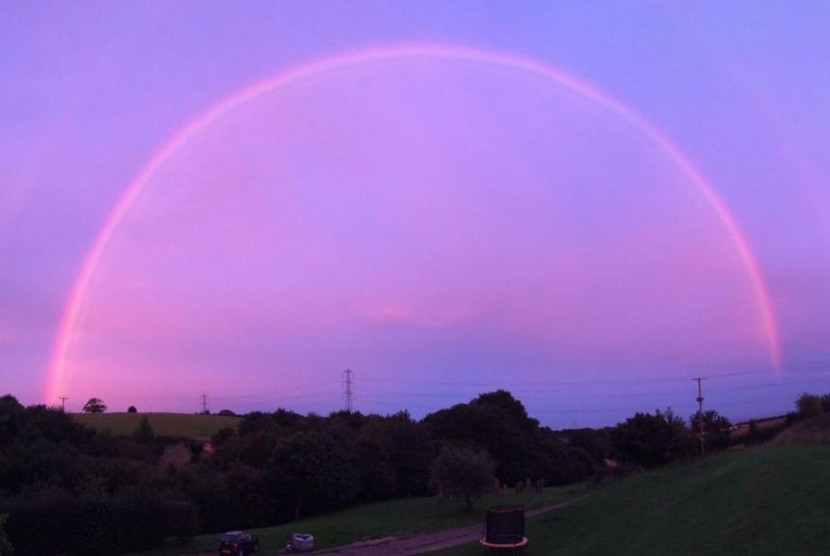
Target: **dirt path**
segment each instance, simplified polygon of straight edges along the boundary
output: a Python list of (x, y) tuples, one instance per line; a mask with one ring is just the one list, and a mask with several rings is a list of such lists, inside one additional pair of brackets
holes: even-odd
[[(410, 537), (389, 537), (360, 542), (348, 545), (320, 550), (312, 553), (316, 555), (371, 556), (408, 555), (420, 554), (480, 540), (482, 530), (482, 524), (468, 526), (422, 534)], [(532, 517), (562, 508), (586, 497), (582, 496), (572, 500), (526, 512), (526, 517)]]

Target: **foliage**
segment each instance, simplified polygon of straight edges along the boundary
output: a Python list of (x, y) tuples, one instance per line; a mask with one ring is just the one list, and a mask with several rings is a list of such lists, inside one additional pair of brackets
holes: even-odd
[[(112, 519), (155, 527), (151, 517), (166, 516), (165, 536), (185, 538), (197, 531), (217, 531), (282, 523), (364, 502), (425, 495), (432, 481), (470, 506), (482, 488), (491, 486), (495, 469), (501, 482), (543, 479), (548, 486), (586, 479), (618, 443), (613, 442), (625, 423), (612, 431), (552, 431), (528, 416), (524, 406), (507, 391), (495, 391), (416, 421), (406, 412), (384, 416), (342, 411), (327, 416), (303, 415), (280, 409), (271, 413), (257, 412), (244, 416), (116, 413), (71, 415), (43, 406), (22, 407), (11, 395), (0, 398), (0, 511), (10, 511), (9, 532), (19, 551), (36, 554), (45, 550), (33, 524), (63, 520), (49, 540), (58, 539), (67, 552), (116, 553), (126, 546), (155, 545), (164, 539), (158, 534), (138, 536), (137, 530), (113, 523)], [(682, 432), (686, 426), (669, 411), (656, 416), (672, 433)], [(676, 433), (662, 454), (681, 454), (681, 435)], [(447, 446), (440, 455), (436, 446)]]
[(137, 408), (134, 406), (132, 405), (128, 407), (127, 412), (128, 413), (137, 413)]
[(8, 395), (4, 395), (0, 400), (0, 446), (6, 445), (13, 441), (21, 432), (25, 422), (25, 409), (17, 400), (14, 396)]
[(395, 488), (384, 497), (413, 496), (421, 496), (427, 493), (430, 464), (434, 456), (434, 442), (424, 425), (413, 420), (407, 412), (400, 412), (384, 418), (372, 418), (367, 421), (363, 438), (369, 441), (375, 441), (384, 448), (388, 457), (388, 464), (394, 476), (394, 481), (390, 481), (389, 485)]
[(473, 511), (473, 501), (481, 497), (488, 488), (493, 484), (494, 474), (494, 464), (491, 457), (485, 451), (464, 446), (451, 445), (444, 448), (434, 461), (431, 467), (431, 484), (443, 495), (449, 496), (462, 502), (468, 511)]
[(0, 556), (14, 556), (14, 548), (8, 538), (6, 531), (6, 525), (9, 515), (4, 513), (0, 517)]
[[(11, 514), (8, 524), (9, 535), (15, 540), (16, 549), (23, 554), (55, 554), (56, 542), (60, 542), (60, 552), (68, 554), (112, 555), (131, 550), (149, 549), (160, 545), (167, 536), (186, 538), (192, 536), (196, 525), (194, 507), (188, 503), (168, 500), (159, 496), (123, 497), (115, 498), (71, 495), (58, 493), (6, 500), (2, 503), (3, 509)], [(49, 523), (49, 535), (43, 535), (43, 525)]]
[(823, 412), (822, 399), (816, 395), (812, 395), (805, 392), (805, 393), (800, 394), (796, 401), (796, 406), (799, 417), (804, 418), (814, 417), (821, 414)]
[(288, 497), (292, 501), (294, 518), (298, 520), (304, 508), (335, 507), (353, 499), (358, 490), (357, 475), (341, 446), (336, 443), (326, 434), (314, 432), (297, 432), (286, 438), (280, 440), (272, 452), (268, 467), (272, 492)]
[(138, 426), (133, 434), (133, 439), (138, 442), (144, 444), (149, 444), (153, 442), (155, 438), (155, 434), (153, 429), (149, 422), (149, 418), (145, 415), (140, 418)]
[(607, 428), (599, 429), (582, 428), (562, 431), (568, 445), (574, 448), (579, 448), (585, 451), (596, 465), (600, 466), (604, 465), (604, 460), (611, 458), (612, 454), (611, 437), (611, 429)]
[(630, 463), (648, 467), (663, 464), (683, 457), (691, 453), (693, 448), (693, 438), (682, 419), (675, 415), (669, 407), (664, 411), (657, 410), (654, 414), (639, 412), (614, 428), (611, 435), (612, 444), (618, 458)]
[[(434, 441), (441, 443), (465, 443), (477, 446), (487, 451), (494, 460), (496, 477), (501, 481), (512, 485), (519, 481), (542, 478), (549, 484), (562, 484), (562, 477), (580, 479), (589, 476), (593, 470), (593, 465), (584, 465), (584, 453), (574, 451), (548, 429), (540, 428), (538, 421), (529, 417), (523, 405), (508, 392), (499, 390), (495, 392), (480, 395), (468, 404), (461, 404), (427, 415), (423, 422)], [(574, 463), (577, 467), (566, 469), (558, 466)]]
[(700, 413), (696, 412), (690, 418), (690, 428), (693, 434), (698, 433), (702, 424), (704, 439), (707, 449), (719, 450), (727, 448), (730, 443), (730, 437), (731, 423), (728, 418), (721, 415), (715, 410), (708, 410), (703, 412), (702, 417)]
[(165, 470), (175, 470), (185, 468), (191, 463), (192, 457), (192, 452), (184, 442), (177, 444), (168, 444), (164, 449), (159, 459), (159, 467)]
[(107, 408), (106, 404), (102, 400), (98, 398), (93, 397), (88, 400), (83, 407), (82, 411), (85, 413), (90, 413), (95, 414), (102, 413), (106, 412)]

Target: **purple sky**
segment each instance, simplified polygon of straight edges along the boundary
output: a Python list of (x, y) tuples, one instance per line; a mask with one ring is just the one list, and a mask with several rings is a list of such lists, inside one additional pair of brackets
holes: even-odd
[(467, 2), (299, 2), (8, 3), (0, 20), (0, 373), (3, 389), (26, 403), (65, 403), (74, 412), (91, 396), (103, 398), (113, 411), (196, 411), (205, 393), (212, 409), (330, 411), (343, 408), (343, 369), (354, 370), (354, 407), (366, 413), (407, 409), (417, 417), (497, 388), (509, 389), (545, 424), (558, 427), (611, 425), (637, 412), (670, 406), (684, 417), (696, 410), (694, 377), (703, 376), (706, 404), (735, 420), (790, 411), (799, 392), (830, 393), (830, 120), (829, 7), (824, 3), (641, 3)]

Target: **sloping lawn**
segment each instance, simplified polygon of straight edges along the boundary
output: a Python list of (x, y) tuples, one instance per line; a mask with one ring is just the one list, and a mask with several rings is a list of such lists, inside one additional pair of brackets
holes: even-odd
[[(588, 497), (564, 509), (527, 520), (527, 531), (530, 542), (525, 554), (546, 555), (722, 555), (817, 555), (830, 553), (830, 445), (767, 446), (685, 462), (620, 480), (597, 489)], [(475, 543), (435, 553), (445, 556), (481, 554), (481, 548)]]

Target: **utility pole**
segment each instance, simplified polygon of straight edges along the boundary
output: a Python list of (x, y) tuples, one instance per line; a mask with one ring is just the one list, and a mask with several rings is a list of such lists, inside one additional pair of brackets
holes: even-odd
[(207, 414), (209, 413), (208, 404), (208, 397), (205, 393), (200, 396), (202, 408), (201, 414)]
[(703, 413), (703, 403), (704, 399), (702, 395), (702, 382), (703, 378), (700, 377), (692, 379), (697, 381), (698, 393), (697, 401), (699, 406), (698, 415), (698, 432), (700, 448), (700, 454), (704, 456), (704, 436)]
[(344, 378), (344, 387), (345, 409), (347, 412), (351, 413), (353, 409), (353, 394), (352, 387), (353, 383), (352, 378), (352, 372), (349, 368), (344, 371), (345, 380)]
[(67, 399), (70, 399), (68, 397), (62, 396), (58, 398), (61, 400), (61, 411), (64, 412), (65, 410), (65, 403)]

